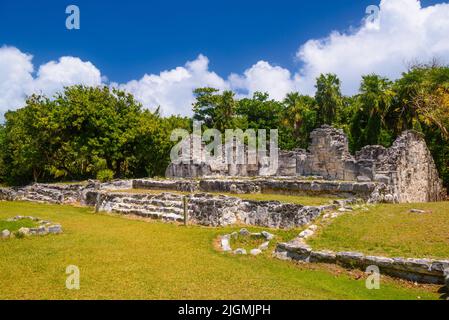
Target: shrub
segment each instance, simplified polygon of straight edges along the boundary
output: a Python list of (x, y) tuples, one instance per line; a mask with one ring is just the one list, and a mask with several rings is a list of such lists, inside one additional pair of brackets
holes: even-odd
[(96, 177), (100, 182), (104, 182), (112, 180), (114, 177), (114, 173), (112, 170), (108, 169), (103, 169), (98, 171)]

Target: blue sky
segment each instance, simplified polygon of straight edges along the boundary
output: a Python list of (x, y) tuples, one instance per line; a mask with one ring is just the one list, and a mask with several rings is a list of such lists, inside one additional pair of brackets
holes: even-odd
[[(202, 53), (211, 60), (211, 66), (218, 74), (225, 76), (232, 72), (242, 72), (250, 65), (260, 60), (266, 60), (290, 69), (296, 68), (295, 53), (299, 46), (308, 39), (326, 36), (332, 30), (343, 30), (352, 25), (359, 25), (368, 5), (373, 4), (373, 0), (305, 1), (301, 0), (240, 0), (146, 1), (138, 0), (116, 1), (51, 1), (47, 0), (33, 1), (0, 1), (0, 43), (15, 46), (34, 55), (34, 63), (39, 64), (66, 55), (76, 56), (92, 62), (113, 81), (124, 82), (147, 73), (153, 73), (180, 65)], [(81, 12), (81, 30), (70, 31), (65, 28), (65, 7), (70, 4), (78, 5)]]
[[(232, 89), (242, 94), (250, 94), (258, 90), (269, 92), (273, 98), (280, 99), (290, 90), (312, 95), (314, 79), (320, 72), (334, 72), (342, 79), (344, 94), (355, 94), (361, 74), (373, 72), (393, 78), (398, 77), (409, 60), (424, 60), (436, 56), (444, 60), (449, 57), (449, 38), (449, 5), (438, 7), (434, 5), (445, 1), (423, 0), (420, 5), (414, 0), (382, 0), (380, 25), (374, 28), (363, 21), (367, 5), (379, 5), (380, 0), (296, 1), (279, 0), (149, 1), (130, 0), (126, 1), (48, 1), (12, 1), (0, 0), (0, 111), (20, 107), (26, 95), (37, 91), (51, 96), (64, 85), (79, 83), (116, 85), (133, 93), (150, 109), (160, 104), (167, 114), (174, 113), (189, 114), (192, 97), (191, 92), (193, 87), (209, 85), (224, 89)], [(77, 5), (81, 12), (81, 30), (67, 30), (65, 8), (71, 4)], [(333, 31), (339, 32), (336, 37), (331, 36)]]

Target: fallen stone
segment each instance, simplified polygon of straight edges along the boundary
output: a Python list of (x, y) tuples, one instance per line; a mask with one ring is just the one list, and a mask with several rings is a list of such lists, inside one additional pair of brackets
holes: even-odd
[(250, 233), (250, 236), (253, 237), (258, 238), (263, 236), (262, 233)]
[(267, 241), (263, 243), (258, 247), (260, 250), (267, 250), (269, 246), (269, 243), (271, 242)]
[(274, 235), (268, 232), (264, 231), (261, 232), (261, 233), (264, 238), (269, 241), (273, 239), (274, 237)]
[(389, 183), (390, 185), (390, 178), (388, 176), (381, 174), (377, 174), (374, 176), (374, 180), (388, 185)]
[(358, 176), (357, 179), (358, 182), (371, 182), (371, 179), (369, 177), (363, 176)]
[(299, 236), (297, 237), (302, 238), (307, 238), (313, 235), (315, 233), (312, 230), (308, 229), (307, 229), (303, 231), (299, 234)]
[(48, 227), (48, 233), (55, 234), (57, 234), (62, 233), (62, 229), (61, 225), (52, 225)]
[(1, 234), (1, 238), (6, 239), (4, 238), (9, 238), (11, 236), (11, 232), (9, 230), (5, 229), (6, 230), (3, 230)]
[(331, 217), (332, 219), (336, 218), (341, 215), (341, 214), (337, 212), (333, 212), (332, 214), (331, 212)]
[(394, 196), (390, 194), (386, 194), (384, 197), (384, 201), (387, 203), (394, 203), (395, 198), (394, 197)]
[(246, 229), (244, 228), (240, 230), (239, 233), (241, 236), (249, 236), (250, 234), (250, 232)]
[(236, 232), (232, 232), (230, 235), (231, 238), (233, 239), (237, 239), (238, 237), (238, 233)]
[(256, 256), (262, 253), (263, 252), (259, 249), (252, 249), (250, 252), (251, 255)]
[(234, 251), (233, 253), (237, 255), (246, 255), (247, 253), (247, 251), (245, 249), (239, 248), (235, 250)]
[(411, 213), (425, 214), (426, 212), (426, 211), (418, 209), (411, 209), (410, 212)]
[(309, 230), (316, 231), (318, 228), (318, 226), (316, 225), (312, 225), (308, 227)]
[(221, 246), (223, 251), (226, 252), (232, 251), (230, 244), (229, 238), (230, 240), (230, 235), (226, 235), (221, 238)]
[(19, 229), (18, 232), (19, 234), (28, 235), (30, 234), (30, 229), (28, 228), (23, 227)]
[(449, 268), (444, 270), (445, 282), (446, 287), (449, 289)]

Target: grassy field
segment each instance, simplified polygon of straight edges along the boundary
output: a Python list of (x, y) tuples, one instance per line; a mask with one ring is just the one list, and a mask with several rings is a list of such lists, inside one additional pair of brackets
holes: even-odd
[[(23, 227), (30, 228), (37, 227), (38, 225), (36, 222), (30, 219), (22, 219), (18, 221), (12, 221), (0, 220), (0, 231), (5, 230), (5, 229), (10, 231), (11, 232), (17, 231), (18, 230)], [(11, 218), (13, 217), (8, 217)]]
[[(219, 195), (223, 195), (240, 198), (245, 200), (260, 201), (277, 201), (286, 203), (290, 203), (299, 204), (307, 206), (314, 206), (328, 204), (334, 200), (338, 199), (337, 197), (315, 196), (302, 196), (296, 195), (274, 194), (242, 194), (222, 193), (218, 193), (208, 192), (211, 194)], [(153, 194), (159, 194), (163, 192), (173, 193), (177, 194), (188, 195), (188, 192), (184, 192), (168, 190), (132, 189), (125, 190), (114, 190), (114, 192), (138, 193)]]
[[(315, 249), (328, 249), (338, 251), (357, 251), (369, 254), (383, 255), (393, 257), (421, 257), (449, 259), (449, 202), (438, 202), (440, 203), (381, 205), (371, 207), (369, 211), (357, 211), (343, 215), (333, 221), (319, 232), (317, 236), (307, 241)], [(418, 209), (425, 210), (426, 214), (411, 213), (409, 209)]]
[[(275, 259), (266, 254), (258, 257), (224, 254), (214, 249), (214, 241), (218, 235), (230, 232), (239, 228), (218, 229), (194, 226), (186, 227), (158, 222), (146, 222), (110, 215), (92, 213), (91, 208), (85, 208), (18, 202), (0, 202), (0, 220), (17, 215), (29, 215), (61, 223), (65, 232), (60, 235), (37, 236), (21, 239), (0, 240), (0, 299), (225, 299), (418, 299), (435, 299), (439, 297), (436, 286), (414, 286), (408, 283), (384, 278), (380, 290), (366, 290), (363, 274), (346, 271), (340, 268), (322, 265), (300, 265)], [(81, 290), (68, 290), (65, 286), (66, 277), (65, 270), (68, 265), (77, 265), (81, 273)], [(293, 233), (281, 232), (280, 237), (292, 237)], [(255, 232), (261, 229), (249, 228)]]

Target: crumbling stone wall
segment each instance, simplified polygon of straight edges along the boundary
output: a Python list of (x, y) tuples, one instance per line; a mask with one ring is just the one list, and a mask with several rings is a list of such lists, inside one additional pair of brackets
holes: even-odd
[(344, 180), (351, 181), (356, 180), (358, 172), (354, 158), (350, 155), (348, 144), (348, 139), (342, 130), (337, 130), (329, 126), (324, 126), (311, 132), (311, 143), (303, 165), (299, 167), (298, 171), (304, 175), (318, 175), (322, 176), (326, 179), (333, 180)]
[[(372, 202), (424, 202), (445, 200), (447, 194), (440, 178), (433, 159), (422, 135), (413, 131), (405, 131), (397, 139), (389, 149), (381, 146), (366, 146), (354, 156), (350, 154), (348, 146), (348, 139), (342, 130), (325, 125), (311, 132), (311, 142), (308, 150), (299, 149), (287, 152), (279, 151), (279, 164), (276, 176), (285, 177), (306, 177), (315, 176), (330, 180), (372, 182), (378, 184), (373, 195)], [(254, 165), (240, 165), (237, 169), (230, 166), (221, 166), (219, 170), (214, 170), (213, 166), (203, 163), (199, 165), (190, 164), (170, 165), (167, 171), (167, 176), (172, 178), (234, 176), (240, 177), (249, 176), (263, 176), (260, 164), (259, 171), (255, 170)], [(179, 174), (181, 166), (189, 175)]]

